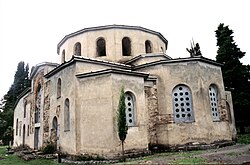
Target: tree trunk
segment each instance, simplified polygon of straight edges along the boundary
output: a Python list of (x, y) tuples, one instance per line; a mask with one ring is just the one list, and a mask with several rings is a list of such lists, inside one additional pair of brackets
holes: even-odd
[(122, 161), (125, 162), (125, 158), (124, 145), (124, 141), (122, 141)]

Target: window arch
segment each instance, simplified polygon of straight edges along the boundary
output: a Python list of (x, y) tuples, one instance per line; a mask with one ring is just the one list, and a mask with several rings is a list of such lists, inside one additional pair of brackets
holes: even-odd
[(16, 120), (16, 135), (18, 135), (18, 117)]
[(145, 52), (148, 53), (152, 53), (152, 42), (150, 40), (146, 40), (145, 43)]
[(70, 103), (68, 97), (65, 101), (64, 106), (64, 131), (69, 131), (70, 129), (70, 108), (69, 110), (70, 106)]
[(24, 118), (26, 118), (26, 111), (27, 105), (27, 101), (25, 99), (24, 104)]
[(61, 96), (61, 80), (62, 79), (58, 78), (57, 85), (57, 98), (60, 98)]
[(96, 46), (97, 44), (97, 56), (106, 56), (106, 43), (104, 38), (99, 38), (97, 41)]
[(122, 40), (122, 52), (123, 56), (130, 56), (131, 54), (131, 42), (129, 38), (128, 37), (124, 37)]
[(62, 53), (61, 63), (64, 63), (65, 61), (65, 50), (63, 50)]
[(219, 116), (218, 105), (218, 90), (216, 86), (214, 85), (210, 85), (209, 88), (209, 92), (210, 104), (211, 110), (213, 121), (218, 121), (220, 120)]
[(134, 95), (130, 92), (126, 92), (125, 94), (125, 98), (126, 112), (126, 121), (128, 126), (135, 126), (136, 122), (135, 121), (135, 99)]
[(187, 122), (194, 122), (194, 116), (192, 104), (192, 95), (191, 91), (188, 86), (182, 85), (178, 85), (173, 89), (172, 96), (173, 104), (174, 116), (174, 120), (176, 123)]
[(74, 55), (81, 56), (81, 46), (80, 42), (77, 42), (74, 46)]

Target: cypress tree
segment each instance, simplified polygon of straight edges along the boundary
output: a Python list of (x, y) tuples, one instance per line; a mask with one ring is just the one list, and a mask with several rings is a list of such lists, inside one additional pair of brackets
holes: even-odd
[(124, 142), (126, 138), (128, 128), (126, 122), (126, 113), (125, 109), (126, 111), (125, 98), (124, 87), (122, 87), (120, 95), (118, 110), (118, 125), (117, 123), (118, 127), (118, 132), (119, 138), (121, 142), (122, 149), (122, 153), (123, 161), (125, 161), (124, 150)]
[(250, 107), (249, 96), (249, 84), (248, 80), (249, 78), (249, 74), (248, 67), (243, 65), (239, 60), (246, 54), (240, 50), (237, 45), (234, 41), (233, 36), (233, 30), (229, 29), (229, 27), (221, 23), (216, 31), (215, 30), (217, 41), (218, 50), (217, 52), (216, 61), (223, 64), (222, 69), (224, 83), (226, 89), (231, 90), (232, 93), (234, 109), (236, 121), (236, 126), (239, 126), (241, 128), (241, 132), (244, 132), (244, 126), (250, 124), (247, 121), (246, 115), (249, 115), (249, 111), (247, 107)]

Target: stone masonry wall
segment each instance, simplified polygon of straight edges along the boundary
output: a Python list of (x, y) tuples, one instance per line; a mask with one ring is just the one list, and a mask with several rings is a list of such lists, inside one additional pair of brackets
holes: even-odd
[(158, 108), (157, 91), (156, 85), (155, 85), (151, 87), (147, 86), (144, 87), (146, 99), (146, 106), (148, 110), (149, 119), (148, 124), (148, 129), (149, 143), (152, 144), (157, 144), (157, 129), (156, 131), (158, 120), (158, 114), (159, 116)]
[(49, 93), (50, 89), (50, 81), (49, 81), (45, 83), (44, 94), (44, 106), (43, 121), (43, 145), (47, 145), (45, 144), (49, 143), (49, 118), (50, 102), (50, 97)]

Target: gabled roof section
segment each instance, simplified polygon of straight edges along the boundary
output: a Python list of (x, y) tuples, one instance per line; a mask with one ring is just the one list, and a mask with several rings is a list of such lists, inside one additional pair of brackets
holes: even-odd
[(109, 69), (107, 69), (91, 72), (89, 72), (81, 74), (77, 74), (76, 77), (78, 78), (82, 78), (96, 76), (106, 74), (112, 74), (112, 73), (116, 74), (120, 74), (133, 76), (142, 77), (145, 79), (149, 76), (149, 73), (140, 72), (128, 70), (113, 68)]
[(76, 62), (81, 62), (90, 63), (112, 67), (123, 69), (129, 69), (127, 70), (131, 69), (131, 66), (129, 65), (127, 65), (119, 63), (111, 62), (97, 59), (85, 57), (83, 56), (77, 56), (73, 55), (71, 59), (68, 61), (64, 63), (63, 63), (56, 68), (51, 71), (45, 75), (45, 78), (49, 78), (50, 77), (64, 68), (73, 64)]
[(31, 88), (29, 87), (25, 89), (22, 93), (18, 95), (17, 99), (14, 105), (13, 109), (14, 111), (16, 107), (21, 98), (22, 98), (31, 91)]
[(165, 64), (180, 63), (184, 62), (199, 61), (210, 64), (221, 67), (222, 65), (223, 67), (223, 65), (213, 60), (206, 58), (202, 56), (198, 56), (200, 57), (195, 57), (183, 58), (179, 58), (168, 60), (161, 60), (148, 63), (136, 66), (133, 67), (133, 70), (139, 69), (147, 67), (149, 67), (157, 65)]
[(59, 64), (55, 63), (47, 62), (44, 62), (37, 64), (33, 70), (30, 75), (30, 79), (32, 79), (40, 67), (47, 66), (57, 67)]
[(138, 30), (149, 33), (156, 35), (165, 42), (167, 49), (168, 42), (166, 38), (160, 33), (149, 29), (138, 26), (119, 25), (115, 25), (109, 25), (93, 27), (85, 28), (75, 32), (71, 33), (67, 35), (58, 43), (57, 48), (57, 53), (59, 54), (60, 47), (66, 40), (70, 38), (86, 32), (102, 30), (113, 29), (125, 29)]
[(130, 64), (143, 58), (147, 58), (158, 57), (165, 57), (167, 61), (168, 60), (171, 60), (172, 58), (164, 53), (150, 53), (148, 54), (142, 54), (135, 57), (125, 62), (125, 64)]

